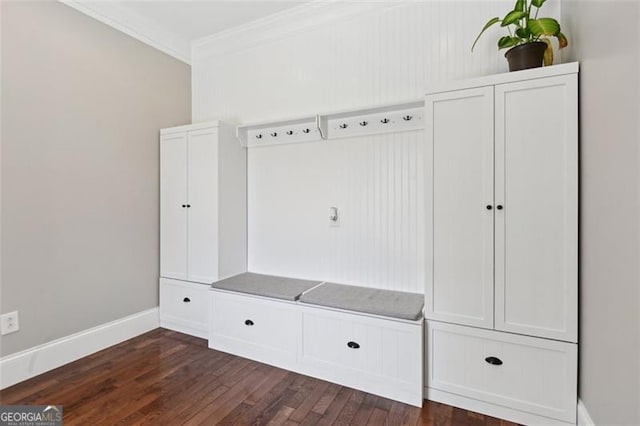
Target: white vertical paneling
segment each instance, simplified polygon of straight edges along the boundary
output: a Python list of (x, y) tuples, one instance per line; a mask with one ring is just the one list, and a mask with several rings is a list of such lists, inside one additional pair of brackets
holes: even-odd
[[(443, 1), (370, 3), (348, 2), (310, 3), (314, 18), (283, 15), (282, 19), (269, 21), (270, 25), (256, 25), (232, 36), (215, 38), (194, 45), (192, 65), (193, 75), (193, 122), (214, 118), (237, 122), (254, 122), (327, 112), (421, 98), (427, 87), (438, 82), (506, 71), (508, 67), (502, 53), (494, 48), (500, 29), (489, 30), (472, 54), (469, 47), (489, 17), (504, 15), (512, 6), (513, 0), (498, 1)], [(249, 269), (258, 272), (279, 274), (419, 292), (424, 292), (423, 204), (422, 131), (403, 134), (253, 149), (248, 154), (249, 228)], [(327, 218), (330, 205), (340, 207), (341, 227), (329, 228)], [(545, 3), (546, 15), (559, 17), (559, 2)], [(339, 13), (341, 9), (357, 9), (358, 13)]]
[[(301, 27), (282, 37), (268, 37), (256, 31), (253, 41), (245, 41), (235, 50), (219, 55), (211, 55), (211, 45), (231, 42), (227, 39), (196, 44), (193, 50), (193, 117), (195, 122), (212, 118), (252, 122), (383, 103), (389, 103), (421, 96), (427, 86), (442, 81), (465, 78), (507, 71), (507, 64), (502, 51), (498, 52), (494, 43), (503, 31), (496, 27), (485, 34), (472, 54), (470, 48), (478, 32), (490, 17), (504, 15), (512, 6), (512, 0), (488, 1), (380, 2), (357, 14), (331, 20), (319, 15), (319, 24)], [(276, 32), (279, 27), (295, 26), (295, 16), (285, 17), (280, 21), (274, 21), (262, 31)], [(559, 2), (546, 2), (545, 15), (559, 17)], [(335, 2), (331, 10), (339, 8), (342, 2)], [(344, 2), (343, 7), (353, 7), (352, 2)]]
[[(424, 189), (418, 165), (422, 163), (423, 147), (422, 130), (397, 134), (345, 139), (313, 143), (250, 149), (248, 166), (249, 182), (249, 269), (258, 272), (285, 275), (423, 293), (423, 211)], [(329, 226), (328, 215), (331, 205), (339, 208), (340, 227)]]

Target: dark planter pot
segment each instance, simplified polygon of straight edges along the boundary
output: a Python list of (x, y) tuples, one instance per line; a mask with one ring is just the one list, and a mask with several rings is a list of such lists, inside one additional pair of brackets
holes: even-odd
[(532, 43), (527, 43), (516, 46), (508, 50), (505, 54), (505, 56), (509, 64), (509, 71), (517, 71), (532, 68), (541, 67), (543, 62), (544, 53), (547, 48), (547, 44), (544, 42), (530, 42)]

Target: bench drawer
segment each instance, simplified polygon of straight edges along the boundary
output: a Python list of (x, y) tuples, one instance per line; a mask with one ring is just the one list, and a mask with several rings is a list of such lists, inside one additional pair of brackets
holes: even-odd
[(554, 419), (575, 423), (576, 419), (577, 384), (577, 344), (568, 343), (429, 321), (427, 330), (427, 387), (525, 412)]
[(302, 320), (303, 324), (300, 363), (305, 373), (369, 392), (415, 405), (422, 406), (422, 321), (412, 322), (397, 321), (335, 311), (304, 307)]
[(295, 305), (291, 303), (256, 297), (234, 294), (222, 291), (210, 290), (210, 310), (209, 347), (270, 364), (290, 368), (295, 364), (297, 348), (299, 337), (300, 314)]
[(207, 334), (208, 314), (208, 306), (207, 299), (209, 286), (206, 285), (162, 278), (160, 281), (160, 321), (162, 327), (200, 337), (206, 338)]

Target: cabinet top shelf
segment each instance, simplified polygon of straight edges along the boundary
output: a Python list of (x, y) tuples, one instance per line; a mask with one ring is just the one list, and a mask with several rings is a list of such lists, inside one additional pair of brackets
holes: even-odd
[(426, 95), (444, 92), (458, 90), (508, 83), (543, 78), (568, 74), (574, 74), (579, 72), (579, 62), (569, 63), (510, 72), (454, 81), (443, 82), (426, 88)]
[(183, 132), (190, 131), (227, 126), (229, 125), (225, 123), (217, 120), (213, 121), (210, 121), (184, 125), (173, 127), (168, 128), (164, 128), (160, 130), (160, 134), (163, 135)]

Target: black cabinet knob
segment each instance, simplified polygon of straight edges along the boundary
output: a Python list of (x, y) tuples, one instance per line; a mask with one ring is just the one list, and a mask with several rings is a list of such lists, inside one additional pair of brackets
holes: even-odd
[(503, 208), (503, 206), (502, 205), (498, 205), (495, 207), (499, 210), (502, 210)]
[(252, 320), (248, 319), (246, 320), (245, 321), (245, 325), (249, 326), (253, 326), (254, 324), (254, 322)]
[(180, 207), (185, 208), (188, 206), (186, 204), (181, 204), (183, 205)]
[(185, 297), (183, 300), (184, 303), (190, 303), (191, 300), (189, 299), (191, 298)]
[(360, 348), (360, 345), (357, 343), (353, 341), (349, 341), (347, 344), (348, 347), (352, 349), (356, 349)]
[(492, 205), (487, 205), (486, 208), (488, 210), (492, 210), (493, 206), (492, 208)]
[(485, 361), (490, 364), (493, 365), (498, 366), (503, 364), (502, 360), (496, 357), (491, 356), (486, 358), (485, 357)]

